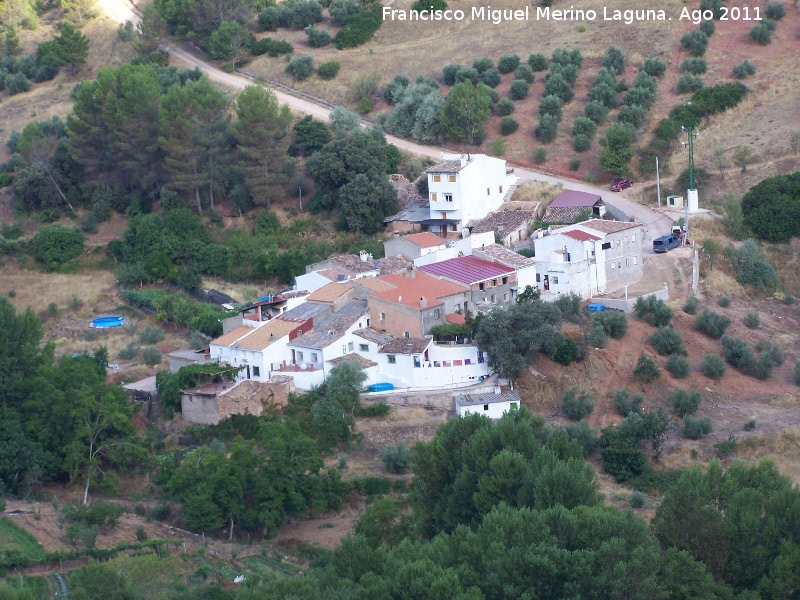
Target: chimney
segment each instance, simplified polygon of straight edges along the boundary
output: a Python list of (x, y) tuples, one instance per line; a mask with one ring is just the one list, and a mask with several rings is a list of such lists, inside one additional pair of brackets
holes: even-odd
[(471, 162), (472, 158), (471, 160), (471, 153), (468, 153), (467, 156), (467, 162)]
[(460, 157), (460, 166), (462, 167), (466, 166), (467, 162), (467, 158), (462, 154)]
[(274, 342), (275, 340), (275, 338), (274, 333), (271, 333), (270, 336), (270, 343)]
[(402, 297), (403, 296), (399, 295), (397, 301), (398, 303), (402, 303)]
[(420, 307), (425, 308), (427, 307), (427, 301), (424, 297), (420, 297), (419, 304)]
[(367, 262), (369, 257), (368, 253), (364, 250), (362, 248), (359, 253), (360, 260), (363, 262)]
[(415, 271), (413, 267), (409, 266), (410, 267), (406, 267), (406, 271), (405, 276), (410, 279), (415, 279)]

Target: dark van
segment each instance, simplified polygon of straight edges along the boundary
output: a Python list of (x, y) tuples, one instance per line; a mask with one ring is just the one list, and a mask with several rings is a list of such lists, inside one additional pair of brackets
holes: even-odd
[(669, 249), (676, 248), (679, 244), (679, 238), (672, 236), (663, 236), (658, 238), (653, 241), (653, 249), (655, 253), (666, 253)]

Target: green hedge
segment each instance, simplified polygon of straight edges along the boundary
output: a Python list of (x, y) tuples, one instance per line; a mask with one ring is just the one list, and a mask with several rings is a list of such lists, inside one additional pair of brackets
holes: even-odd
[(269, 37), (256, 41), (251, 48), (251, 53), (256, 56), (267, 54), (268, 56), (273, 57), (289, 54), (293, 52), (293, 45), (283, 40), (274, 40)]
[(354, 16), (351, 21), (344, 25), (335, 37), (335, 41), (337, 49), (353, 48), (364, 44), (370, 41), (375, 32), (382, 26), (382, 18), (381, 7), (379, 3), (375, 3)]

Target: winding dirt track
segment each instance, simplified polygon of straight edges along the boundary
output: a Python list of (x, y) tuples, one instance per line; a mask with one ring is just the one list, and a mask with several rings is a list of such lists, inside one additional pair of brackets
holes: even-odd
[[(236, 89), (243, 89), (249, 85), (253, 85), (253, 81), (241, 75), (224, 72), (204, 60), (188, 49), (172, 42), (162, 48), (174, 59), (192, 68), (199, 67), (214, 82)], [(649, 230), (649, 240), (669, 233), (673, 221), (664, 215), (625, 197), (621, 194), (613, 194), (613, 203), (643, 225)], [(590, 186), (581, 182), (554, 176), (515, 166), (515, 174), (522, 180), (535, 180), (555, 184), (562, 184), (565, 188), (608, 196), (610, 195), (608, 189)], [(328, 120), (330, 109), (303, 98), (291, 95), (282, 90), (271, 88), (279, 101), (289, 106), (292, 111), (307, 114), (324, 121)], [(106, 15), (113, 20), (120, 23), (130, 20), (135, 24), (140, 20), (133, 5), (127, 0), (100, 0), (99, 4)], [(387, 140), (402, 150), (439, 161), (443, 152), (453, 152), (439, 147), (423, 146), (402, 138), (386, 135)], [(645, 254), (652, 254), (652, 248), (646, 243), (643, 248)]]

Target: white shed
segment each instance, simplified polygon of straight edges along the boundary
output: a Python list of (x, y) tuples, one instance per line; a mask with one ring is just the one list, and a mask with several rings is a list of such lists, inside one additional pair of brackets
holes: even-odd
[(506, 413), (519, 408), (521, 404), (520, 397), (516, 391), (510, 390), (504, 393), (499, 392), (469, 395), (460, 395), (455, 397), (456, 411), (459, 416), (466, 416), (470, 414), (481, 414), (495, 420), (500, 419)]

